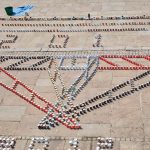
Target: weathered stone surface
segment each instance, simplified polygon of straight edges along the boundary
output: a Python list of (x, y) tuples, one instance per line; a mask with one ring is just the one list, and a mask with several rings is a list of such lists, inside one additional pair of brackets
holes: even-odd
[(19, 126), (19, 122), (10, 122), (6, 121), (8, 122), (2, 121), (0, 121), (0, 134), (3, 135), (7, 135), (5, 136), (11, 135), (15, 135), (15, 133)]
[(24, 115), (26, 107), (24, 106), (0, 106), (0, 121), (21, 121), (23, 115)]
[(63, 140), (57, 140), (51, 141), (50, 139), (49, 148), (50, 149), (57, 149), (55, 150), (66, 149), (64, 147), (66, 142)]
[(143, 144), (140, 142), (133, 142), (129, 141), (131, 142), (127, 141), (121, 141), (120, 144), (120, 150), (142, 150), (143, 148)]
[(90, 136), (94, 137), (97, 136), (95, 137), (100, 136), (110, 136), (110, 129), (111, 125), (109, 124), (81, 124), (83, 129), (84, 130), (81, 130), (77, 131), (77, 135), (80, 136), (86, 136), (90, 137)]
[[(55, 137), (69, 138), (73, 137), (84, 138), (80, 143), (81, 150), (95, 150), (96, 145), (96, 141), (87, 141), (88, 137), (96, 137), (98, 136), (115, 138), (113, 150), (150, 150), (150, 145), (149, 141), (150, 135), (150, 89), (148, 88), (126, 97), (112, 104), (108, 104), (104, 107), (88, 113), (80, 117), (80, 122), (82, 126), (82, 130), (71, 130), (61, 125), (56, 128), (49, 130), (38, 130), (37, 125), (45, 114), (9, 91), (0, 86), (0, 135), (31, 136), (48, 136), (55, 140), (50, 141), (50, 145), (49, 149), (64, 150), (68, 149), (68, 141), (56, 140)], [(149, 50), (150, 44), (149, 40), (150, 38), (149, 25), (113, 25), (107, 26), (103, 25), (95, 26), (71, 26), (60, 27), (56, 24), (78, 24), (86, 23), (99, 24), (105, 22), (109, 23), (134, 22), (150, 22), (146, 19), (132, 20), (113, 20), (93, 21), (95, 20), (77, 21), (76, 20), (68, 21), (1, 21), (0, 28), (1, 30), (6, 29), (14, 30), (19, 29), (38, 29), (43, 30), (47, 29), (51, 30), (62, 29), (73, 29), (78, 30), (82, 29), (121, 28), (145, 28), (149, 31), (141, 31), (107, 32), (26, 32), (13, 32), (7, 33), (18, 35), (18, 39), (16, 43), (8, 44), (12, 47), (8, 51), (21, 51), (28, 52), (41, 51), (43, 55), (45, 55), (44, 51), (61, 51), (65, 49), (55, 49), (47, 48), (54, 33), (56, 38), (53, 44), (62, 45), (64, 41), (63, 37), (58, 39), (58, 35), (69, 35), (69, 40), (67, 44), (68, 52), (72, 48), (79, 48), (89, 50), (93, 48), (92, 46), (96, 41), (95, 37), (98, 33), (102, 35), (101, 45), (104, 47), (99, 47), (99, 49), (112, 51), (114, 49), (130, 49), (128, 50), (138, 49), (141, 53), (144, 48)], [(56, 16), (68, 17), (73, 16), (86, 17), (89, 12), (91, 17), (98, 16), (135, 16), (149, 14), (150, 6), (150, 0), (81, 0), (72, 1), (66, 0), (57, 0), (45, 1), (31, 0), (31, 3), (36, 6), (28, 15), (32, 17), (52, 17)], [(77, 105), (121, 83), (145, 71), (140, 70), (120, 71), (110, 70), (112, 71), (98, 71), (97, 73), (91, 81), (77, 97), (78, 98), (72, 104)], [(44, 97), (50, 102), (55, 103), (57, 99), (56, 95), (48, 75), (48, 71), (8, 71), (39, 94)], [(23, 3), (28, 3), (24, 0), (20, 1), (12, 1), (1, 1), (0, 13), (0, 17), (8, 17), (3, 9), (7, 6), (11, 6), (15, 7), (22, 6)], [(79, 72), (71, 71), (61, 71), (64, 82), (66, 86), (69, 86), (79, 74)], [(22, 140), (16, 142), (16, 150), (23, 150), (28, 149), (28, 145), (30, 141)], [(50, 24), (50, 26), (28, 26), (1, 26), (6, 23), (11, 24)], [(0, 82), (6, 83), (8, 86), (12, 87), (12, 79), (10, 79), (0, 72)], [(113, 62), (116, 63), (120, 66), (136, 66), (123, 61), (120, 57)], [(0, 61), (0, 68), (20, 61), (12, 59), (3, 63)], [(20, 85), (17, 89), (20, 93), (25, 94), (25, 96), (30, 97), (30, 93), (25, 91)], [(35, 61), (31, 60), (20, 65), (23, 66), (32, 66)], [(149, 61), (135, 59), (135, 61), (148, 66), (149, 65)], [(6, 38), (7, 32), (0, 32), (0, 41)], [(149, 81), (149, 77), (137, 82), (136, 85)], [(107, 63), (100, 61), (100, 65), (109, 66)], [(118, 95), (127, 89), (122, 90), (118, 90)], [(7, 49), (1, 49), (0, 50), (7, 53)], [(102, 100), (99, 100), (95, 103), (99, 103)], [(121, 51), (119, 55), (123, 55)], [(54, 28), (53, 24), (57, 25)], [(17, 56), (22, 54), (17, 53)], [(45, 64), (48, 66), (49, 62)], [(146, 138), (147, 141), (142, 140)]]
[(120, 137), (135, 138), (143, 138), (144, 136), (144, 132), (143, 128), (136, 128), (138, 127), (134, 128), (123, 127), (119, 127), (115, 128), (117, 127), (112, 127), (111, 130), (111, 137)]
[(36, 83), (36, 86), (41, 86), (46, 87), (44, 86), (49, 86), (51, 82), (50, 79), (38, 79)]
[(15, 147), (15, 150), (24, 150), (26, 146), (27, 142), (27, 140), (17, 140)]
[(144, 150), (149, 150), (150, 148), (150, 142), (144, 142)]

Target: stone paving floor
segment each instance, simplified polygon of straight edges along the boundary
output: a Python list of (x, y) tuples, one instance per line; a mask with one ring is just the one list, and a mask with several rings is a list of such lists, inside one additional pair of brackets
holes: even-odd
[[(149, 100), (150, 94), (150, 88), (147, 88), (132, 95), (124, 98), (120, 101), (111, 104), (89, 113), (86, 115), (81, 116), (80, 121), (82, 128), (81, 130), (71, 130), (61, 125), (56, 128), (49, 130), (38, 130), (37, 125), (44, 115), (44, 113), (38, 110), (12, 93), (0, 86), (0, 136), (12, 136), (16, 137), (17, 141), (15, 146), (15, 150), (27, 150), (32, 137), (38, 136), (49, 137), (50, 142), (48, 150), (67, 150), (69, 146), (68, 142), (70, 138), (75, 137), (80, 139), (79, 147), (82, 150), (96, 150), (96, 137), (112, 137), (114, 142), (113, 150), (150, 150), (150, 112), (149, 108), (150, 104)], [(93, 16), (99, 16), (103, 15), (108, 16), (121, 16), (144, 15), (149, 15), (150, 1), (148, 0), (93, 0), (64, 0), (50, 1), (46, 0), (42, 1), (38, 0), (27, 1), (11, 0), (7, 0), (0, 2), (0, 17), (7, 17), (4, 10), (4, 7), (11, 5), (15, 7), (27, 4), (35, 5), (35, 8), (29, 13), (31, 17), (51, 17), (58, 16), (62, 17), (79, 16), (85, 16), (89, 13)], [(145, 71), (137, 71), (132, 70), (128, 71), (117, 71), (98, 71), (94, 77), (73, 103), (76, 105), (101, 93), (106, 90), (110, 89), (114, 86), (123, 82)], [(141, 50), (141, 47), (146, 48), (150, 48), (149, 38), (149, 25), (146, 26), (148, 31), (120, 32), (102, 32), (102, 45), (106, 48), (136, 48)], [(10, 73), (23, 82), (49, 101), (53, 103), (56, 101), (56, 97), (55, 92), (49, 78), (47, 71), (9, 71)], [(12, 44), (9, 51), (20, 51), (24, 50), (33, 51), (53, 51), (53, 49), (48, 49), (48, 45), (53, 34), (58, 35), (63, 33), (38, 33), (30, 32), (28, 33), (14, 33), (19, 36), (15, 43)], [(68, 49), (75, 48), (86, 48), (89, 50), (93, 48), (92, 46), (95, 41), (95, 36), (100, 33), (71, 32), (62, 34), (71, 36), (70, 37), (67, 47)], [(75, 73), (69, 72), (61, 72), (65, 83), (68, 86), (75, 77)], [(18, 29), (35, 29), (32, 27), (27, 28), (17, 27), (6, 27), (1, 25), (7, 22), (2, 21), (0, 24), (0, 30), (9, 29), (17, 30)], [(11, 85), (12, 81), (8, 80), (0, 71), (0, 81)], [(5, 39), (7, 34), (8, 33), (0, 32), (0, 39)], [(150, 81), (150, 75), (146, 78), (142, 79), (142, 83)], [(62, 39), (57, 39), (55, 44), (62, 44)], [(98, 23), (98, 21), (84, 21), (87, 22)], [(81, 21), (73, 21), (73, 23), (81, 23)], [(6, 52), (9, 50), (1, 49), (0, 51)], [(44, 27), (40, 27), (37, 29), (48, 29)], [(20, 92), (24, 92), (24, 90), (20, 88)], [(112, 22), (122, 22), (120, 20)], [(150, 64), (147, 60), (147, 65), (150, 65)], [(12, 21), (6, 23), (14, 23)], [(52, 24), (57, 22), (52, 21)], [(81, 30), (81, 27), (76, 28)], [(64, 23), (64, 21), (60, 22), (58, 23)], [(13, 61), (9, 63), (15, 63)], [(31, 21), (30, 23), (35, 23)]]

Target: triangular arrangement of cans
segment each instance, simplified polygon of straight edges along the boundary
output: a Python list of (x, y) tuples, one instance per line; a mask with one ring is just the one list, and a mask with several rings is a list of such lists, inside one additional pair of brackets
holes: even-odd
[[(48, 71), (50, 79), (54, 87), (56, 94), (57, 98), (57, 102), (55, 103), (55, 107), (57, 107), (60, 111), (58, 114), (54, 113), (53, 109), (49, 109), (49, 110), (45, 117), (39, 122), (38, 127), (40, 129), (50, 129), (50, 128), (58, 126), (58, 122), (57, 122), (56, 118), (63, 118), (62, 112), (68, 115), (67, 110), (75, 106), (73, 104), (72, 102), (76, 97), (83, 89), (93, 77), (96, 73), (97, 69), (98, 69), (99, 61), (98, 57), (87, 57), (87, 62), (82, 66), (77, 66), (76, 61), (77, 58), (73, 57), (69, 58), (65, 57), (62, 57), (58, 66), (55, 59), (53, 58), (51, 59), (48, 67)], [(70, 70), (70, 71), (74, 70), (79, 70), (82, 72), (81, 73), (77, 79), (73, 82), (69, 88), (67, 88), (65, 87), (64, 82), (60, 73), (59, 70)], [(76, 125), (76, 126), (80, 126), (79, 121), (79, 114), (74, 111), (69, 115), (74, 116), (69, 119), (73, 120)], [(65, 59), (70, 59), (72, 60), (70, 65), (68, 66), (63, 65), (63, 63)], [(59, 79), (61, 86), (56, 84), (56, 83)], [(69, 123), (67, 120), (66, 121), (66, 123)], [(52, 116), (54, 117), (50, 117), (50, 115)]]

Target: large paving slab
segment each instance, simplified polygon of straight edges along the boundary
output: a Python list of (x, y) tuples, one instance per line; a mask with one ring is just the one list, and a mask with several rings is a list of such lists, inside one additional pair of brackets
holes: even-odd
[(25, 113), (26, 107), (24, 106), (0, 106), (0, 121), (21, 121), (22, 118)]
[(120, 144), (120, 150), (141, 150), (145, 147), (143, 147), (143, 143), (141, 142), (130, 142), (130, 141), (128, 142), (124, 141), (126, 142), (121, 141)]
[(27, 140), (17, 140), (15, 147), (15, 150), (25, 150), (25, 148), (27, 144)]
[(7, 122), (3, 121), (0, 121), (0, 131), (1, 135), (7, 135), (5, 136), (11, 135), (15, 135), (16, 130), (17, 131), (19, 124), (19, 122), (9, 122), (5, 121)]
[(77, 136), (81, 137), (84, 136), (90, 137), (105, 136), (110, 136), (110, 124), (81, 124), (83, 129), (77, 131), (76, 137)]
[[(81, 130), (71, 130), (61, 125), (56, 128), (53, 128), (49, 130), (38, 130), (37, 125), (44, 116), (45, 114), (14, 94), (0, 86), (0, 136), (13, 136), (20, 137), (17, 142), (14, 150), (27, 150), (32, 137), (39, 136), (50, 137), (50, 145), (48, 150), (67, 150), (69, 147), (69, 139), (75, 137), (79, 137), (79, 147), (82, 150), (96, 150), (96, 139), (98, 136), (105, 137), (112, 137), (114, 142), (113, 150), (150, 150), (150, 98), (149, 88), (147, 88), (106, 106), (81, 116), (80, 121), (82, 128)], [(120, 28), (141, 28), (145, 27), (148, 31), (102, 32), (19, 32), (1, 32), (0, 37), (0, 41), (6, 38), (7, 34), (13, 34), (19, 36), (15, 43), (10, 44), (10, 50), (12, 55), (18, 56), (20, 51), (24, 51), (24, 54), (32, 51), (36, 55), (36, 51), (40, 51), (41, 55), (45, 55), (44, 51), (61, 51), (65, 49), (60, 48), (56, 49), (48, 48), (51, 38), (55, 35), (54, 45), (63, 45), (63, 38), (57, 38), (61, 35), (68, 35), (69, 39), (65, 50), (70, 51), (82, 49), (91, 50), (96, 41), (95, 37), (100, 33), (102, 37), (100, 50), (129, 49), (132, 53), (136, 48), (142, 53), (144, 53), (144, 48), (149, 49), (150, 45), (149, 19), (131, 19), (127, 20), (104, 20), (100, 21), (94, 20), (51, 21), (0, 21), (0, 30), (6, 29), (15, 30), (25, 30), (36, 29), (45, 30), (50, 29), (54, 30), (58, 29), (75, 30), (85, 29)], [(79, 17), (87, 17), (90, 12), (91, 17), (102, 16), (128, 16), (149, 15), (150, 9), (150, 0), (81, 0), (56, 0), (46, 1), (33, 0), (29, 1), (21, 0), (6, 0), (1, 2), (0, 12), (0, 17), (8, 17), (5, 12), (4, 7), (11, 6), (16, 7), (24, 5), (34, 5), (35, 7), (28, 13), (32, 17)], [(108, 71), (98, 71), (91, 81), (77, 97), (77, 99), (72, 104), (77, 105), (86, 101), (127, 80), (145, 71), (138, 70), (122, 71), (110, 70)], [(49, 78), (47, 70), (43, 71), (15, 71), (9, 70), (10, 73), (34, 90), (40, 95), (45, 98), (50, 102), (55, 103), (57, 99), (53, 86)], [(67, 72), (61, 72), (66, 86), (69, 86), (79, 74), (79, 72)], [(104, 25), (95, 26), (96, 24), (105, 23), (123, 23), (132, 22), (149, 23), (146, 25), (116, 25), (102, 26)], [(4, 82), (11, 87), (13, 82), (0, 71), (0, 82)], [(0, 67), (7, 66), (20, 60), (14, 60), (10, 60), (5, 62), (0, 62)], [(31, 93), (25, 91), (24, 88), (20, 87), (16, 89), (21, 93), (28, 97)], [(33, 65), (36, 60), (31, 60), (20, 65), (24, 67)], [(124, 66), (128, 64), (120, 59), (116, 59), (114, 63)], [(135, 59), (140, 64), (150, 65), (148, 61)], [(136, 85), (141, 84), (150, 80), (149, 77), (137, 82)], [(83, 23), (92, 24), (92, 26), (80, 26), (78, 25)], [(6, 56), (8, 49), (0, 49), (0, 52), (4, 52)], [(35, 26), (30, 27), (21, 26), (21, 25), (34, 24)], [(6, 26), (1, 24), (16, 24), (16, 26)], [(50, 26), (43, 26), (40, 24), (49, 24)], [(64, 24), (68, 26), (58, 26), (58, 24)], [(75, 24), (70, 28), (69, 24)], [(103, 61), (99, 63), (106, 65)], [(122, 88), (118, 93), (123, 92)], [(122, 55), (122, 50), (119, 54)]]
[[(79, 140), (78, 148), (82, 150), (82, 149), (86, 149), (90, 150), (91, 148), (91, 141), (86, 141), (88, 140), (84, 141), (81, 141)], [(68, 149), (72, 147), (70, 146), (68, 141), (66, 141), (64, 148), (65, 149), (67, 150)]]

